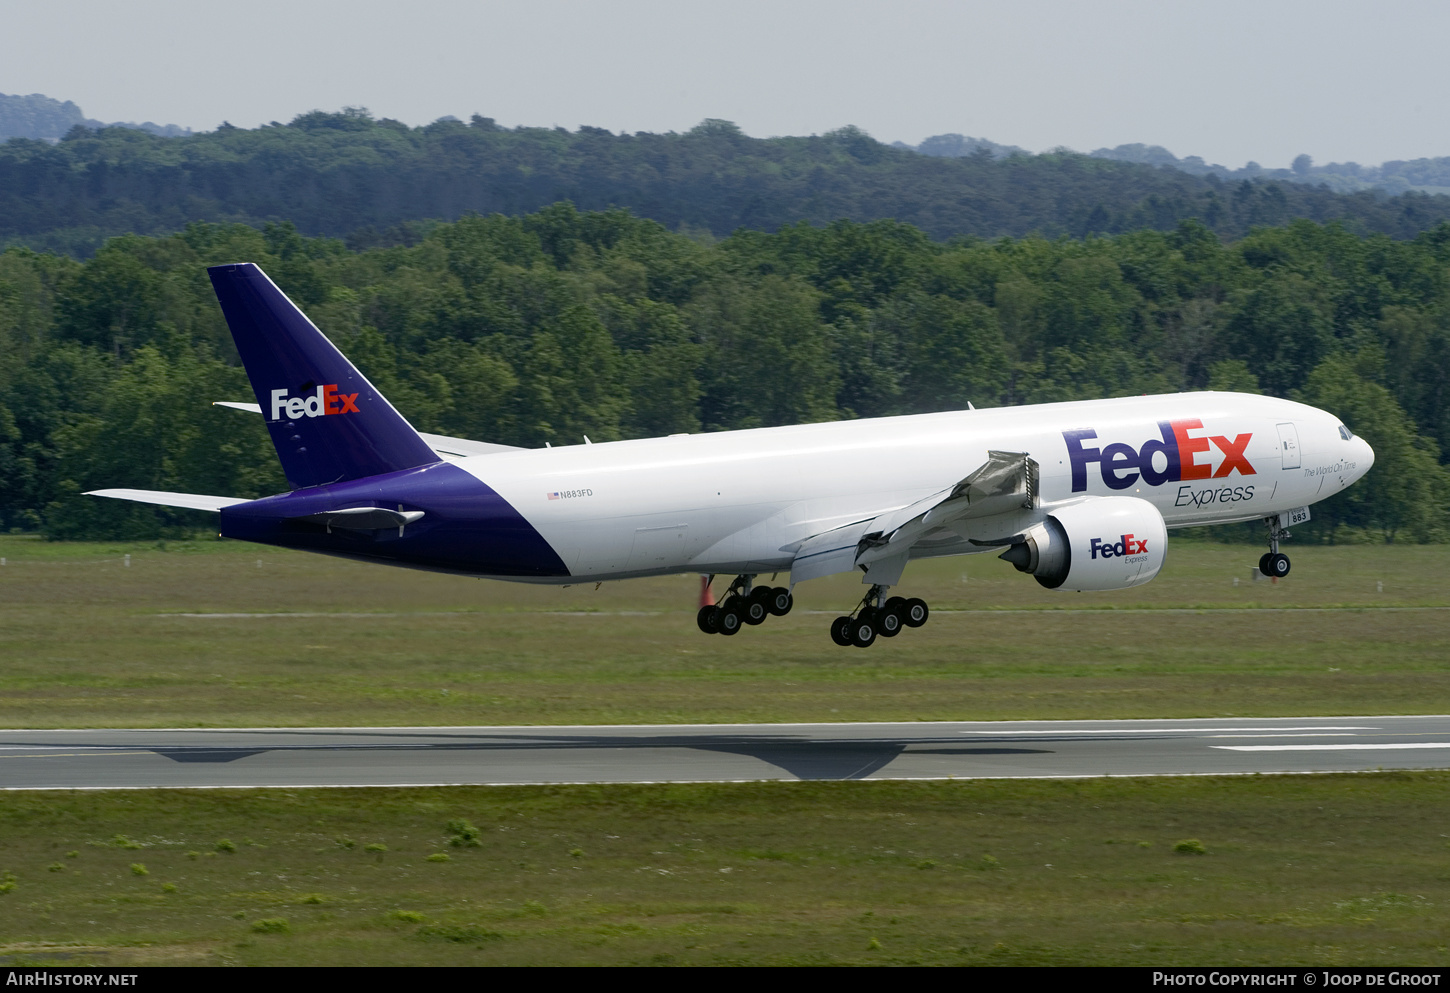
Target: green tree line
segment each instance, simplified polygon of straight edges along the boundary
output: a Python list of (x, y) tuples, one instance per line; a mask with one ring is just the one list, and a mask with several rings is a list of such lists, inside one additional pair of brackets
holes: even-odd
[(190, 222), (292, 223), (304, 234), (347, 238), (353, 248), (416, 242), (421, 219), (454, 220), (469, 212), (523, 215), (566, 198), (588, 211), (622, 207), (676, 231), (701, 230), (722, 238), (743, 227), (769, 231), (803, 220), (820, 226), (842, 218), (863, 222), (890, 218), (912, 224), (931, 238), (1114, 234), (1145, 228), (1170, 231), (1183, 219), (1198, 219), (1225, 240), (1241, 238), (1257, 226), (1284, 224), (1292, 219), (1341, 220), (1352, 231), (1408, 238), (1450, 219), (1450, 198), (1413, 193), (1390, 198), (1377, 191), (1344, 194), (1300, 183), (1209, 175), (1070, 153), (996, 155), (996, 145), (962, 157), (923, 155), (882, 144), (854, 127), (810, 137), (750, 138), (728, 121), (708, 120), (685, 133), (614, 134), (601, 128), (501, 128), (489, 118), (443, 119), (418, 129), (355, 108), (339, 113), (312, 112), (252, 130), (224, 125), (213, 132), (170, 138), (124, 127), (74, 128), (58, 143), (17, 138), (0, 145), (0, 247), (14, 244), (87, 258), (111, 235), (176, 233)]
[(302, 237), (291, 225), (192, 224), (174, 236), (113, 238), (88, 261), (16, 248), (0, 253), (0, 525), (66, 537), (155, 536), (196, 524), (183, 514), (77, 496), (88, 488), (126, 486), (253, 497), (286, 489), (260, 419), (210, 402), (253, 399), (206, 275), (210, 263), (258, 262), (420, 430), (530, 447), (804, 422), (1206, 388), (1257, 391), (1304, 400), (1337, 413), (1377, 449), (1377, 466), (1365, 481), (1316, 509), (1313, 535), (1322, 540), (1432, 541), (1446, 538), (1450, 475), (1441, 459), (1450, 423), (1450, 224), (1403, 241), (1300, 220), (1225, 243), (1199, 221), (1106, 237), (935, 241), (918, 227), (890, 221), (789, 225), (772, 234), (743, 230), (723, 240), (679, 234), (622, 210), (586, 212), (561, 202), (523, 217), (473, 216), (433, 227), (414, 244), (355, 249), (336, 239)]

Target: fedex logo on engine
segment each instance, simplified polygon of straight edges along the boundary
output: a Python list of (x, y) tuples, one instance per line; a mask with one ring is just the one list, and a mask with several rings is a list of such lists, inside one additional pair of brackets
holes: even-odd
[(315, 393), (297, 397), (289, 397), (289, 391), (285, 389), (271, 390), (271, 421), (280, 421), (284, 412), (288, 420), (360, 412), (356, 404), (357, 393), (344, 394), (338, 392), (336, 384), (317, 386)]
[[(1071, 467), (1071, 491), (1086, 491), (1088, 464), (1098, 463), (1104, 484), (1114, 490), (1127, 489), (1140, 479), (1152, 487), (1168, 482), (1227, 477), (1233, 471), (1245, 476), (1257, 474), (1244, 453), (1253, 433), (1238, 434), (1232, 440), (1225, 436), (1201, 436), (1193, 434), (1204, 430), (1200, 418), (1159, 422), (1161, 439), (1150, 439), (1137, 449), (1128, 444), (1115, 443), (1099, 448), (1085, 446), (1085, 440), (1098, 438), (1095, 429), (1063, 431)], [(1223, 456), (1216, 469), (1208, 460), (1199, 462), (1200, 455), (1212, 459), (1215, 447)], [(1154, 460), (1162, 453), (1161, 468)]]
[(1147, 539), (1137, 539), (1133, 534), (1125, 534), (1116, 542), (1106, 541), (1096, 538), (1090, 539), (1091, 558), (1095, 560), (1100, 557), (1105, 558), (1130, 556), (1147, 553)]

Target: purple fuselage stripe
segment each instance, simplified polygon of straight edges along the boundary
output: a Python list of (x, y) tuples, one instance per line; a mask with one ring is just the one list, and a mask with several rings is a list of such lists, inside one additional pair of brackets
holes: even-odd
[[(308, 488), (224, 508), (221, 512), (221, 534), (225, 537), (293, 548), (380, 559), (391, 563), (477, 575), (544, 578), (570, 576), (565, 563), (533, 526), (493, 489), (452, 463), (439, 463), (345, 482)], [(394, 528), (354, 531), (294, 519), (327, 511), (373, 506), (404, 511), (422, 511), (424, 516), (399, 530)]]

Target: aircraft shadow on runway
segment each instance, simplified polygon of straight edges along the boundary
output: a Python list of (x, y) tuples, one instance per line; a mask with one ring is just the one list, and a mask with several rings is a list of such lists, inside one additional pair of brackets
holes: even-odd
[[(412, 752), (468, 751), (482, 753), (509, 751), (660, 749), (683, 748), (748, 756), (775, 766), (803, 780), (858, 780), (880, 770), (910, 748), (912, 754), (977, 755), (1051, 754), (1052, 749), (962, 744), (959, 738), (864, 739), (824, 739), (788, 736), (763, 736), (736, 734), (706, 735), (490, 734), (485, 736), (362, 732), (350, 737), (386, 737), (388, 742), (330, 743), (280, 743), (268, 746), (164, 745), (126, 744), (109, 747), (148, 750), (182, 763), (226, 763), (273, 751), (355, 752), (359, 751)], [(247, 732), (248, 736), (295, 736), (336, 732), (310, 732), (291, 730)], [(426, 737), (435, 740), (424, 742), (397, 740), (410, 737)], [(76, 743), (78, 747), (94, 749), (95, 745)], [(460, 740), (438, 741), (441, 736)]]

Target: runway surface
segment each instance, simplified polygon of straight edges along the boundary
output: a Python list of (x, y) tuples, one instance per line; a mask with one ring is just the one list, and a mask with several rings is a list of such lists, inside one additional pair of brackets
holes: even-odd
[(1024, 778), (1308, 772), (1450, 768), (1450, 716), (1328, 717), (1324, 718), (763, 725), (162, 730), (0, 730), (0, 789), (385, 786), (879, 779)]

